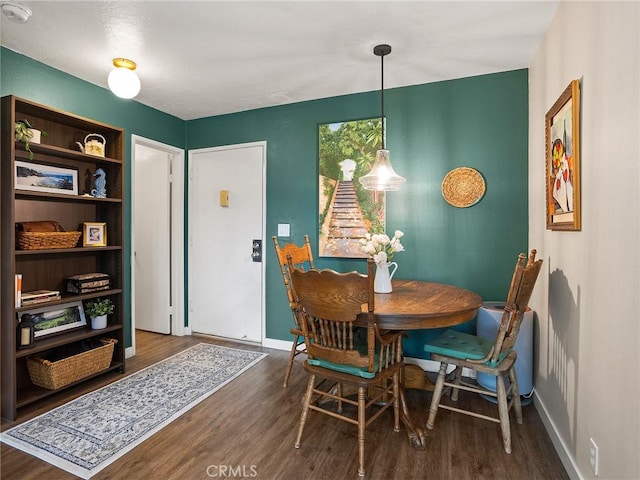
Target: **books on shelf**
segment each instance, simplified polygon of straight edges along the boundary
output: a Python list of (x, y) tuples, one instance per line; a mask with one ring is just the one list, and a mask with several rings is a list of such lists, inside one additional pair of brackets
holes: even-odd
[(70, 293), (81, 294), (94, 292), (98, 291), (109, 290), (111, 286), (110, 276), (105, 273), (89, 273), (76, 275), (67, 278), (67, 292)]
[(42, 303), (61, 299), (60, 291), (44, 290), (35, 290), (37, 291), (23, 292), (22, 295), (22, 306), (25, 306)]
[(15, 307), (18, 308), (22, 306), (22, 274), (18, 273), (19, 274), (15, 274)]

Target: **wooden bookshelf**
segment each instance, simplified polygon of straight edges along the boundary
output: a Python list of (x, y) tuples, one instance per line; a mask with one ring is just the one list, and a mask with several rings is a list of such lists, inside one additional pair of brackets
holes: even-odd
[[(2, 97), (2, 111), (0, 197), (0, 220), (2, 228), (0, 240), (1, 284), (1, 415), (8, 420), (19, 418), (19, 408), (41, 401), (60, 390), (49, 390), (35, 386), (30, 382), (25, 359), (32, 355), (43, 355), (74, 343), (96, 337), (117, 339), (111, 365), (107, 370), (64, 387), (68, 388), (107, 372), (124, 371), (123, 284), (124, 133), (123, 129), (55, 109), (13, 96)], [(47, 307), (56, 308), (72, 302), (84, 301), (98, 297), (111, 299), (115, 305), (115, 313), (110, 315), (107, 328), (93, 331), (89, 325), (37, 338), (33, 347), (21, 350), (16, 347), (16, 331), (19, 315), (28, 311)], [(16, 222), (55, 220), (67, 231), (81, 231), (84, 222), (104, 222), (107, 226), (107, 247), (82, 247), (82, 237), (75, 247), (34, 250), (17, 250), (15, 228)], [(19, 189), (15, 183), (17, 161), (77, 170), (78, 195)], [(66, 278), (80, 273), (105, 272), (111, 279), (111, 289), (78, 295), (66, 293)], [(22, 274), (22, 291), (57, 290), (63, 295), (60, 299), (27, 306), (16, 306), (14, 280), (16, 273)], [(15, 121), (26, 118), (34, 128), (47, 132), (39, 144), (29, 145), (35, 157), (30, 159), (23, 143), (15, 141), (13, 128)], [(84, 154), (77, 146), (89, 133), (98, 133), (106, 139), (105, 157)], [(105, 171), (107, 180), (107, 198), (97, 198), (90, 195), (93, 184), (93, 174), (98, 167)]]

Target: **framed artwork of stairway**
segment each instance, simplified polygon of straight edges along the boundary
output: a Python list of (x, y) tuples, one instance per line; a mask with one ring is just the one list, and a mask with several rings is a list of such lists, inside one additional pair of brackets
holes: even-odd
[(368, 257), (361, 249), (360, 239), (364, 238), (365, 234), (385, 230), (386, 208), (385, 193), (365, 190), (357, 180), (368, 173), (374, 161), (376, 152), (382, 146), (381, 118), (373, 118), (320, 124), (318, 131), (318, 161), (319, 183), (318, 208), (319, 256), (326, 257), (357, 258)]

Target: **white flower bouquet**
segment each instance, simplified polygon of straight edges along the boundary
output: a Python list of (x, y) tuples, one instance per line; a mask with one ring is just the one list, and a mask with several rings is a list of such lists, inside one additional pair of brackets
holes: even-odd
[(360, 240), (362, 251), (372, 257), (375, 263), (379, 265), (391, 262), (395, 253), (404, 251), (404, 246), (400, 243), (400, 238), (404, 236), (403, 232), (397, 229), (391, 239), (386, 233), (367, 233), (364, 238)]

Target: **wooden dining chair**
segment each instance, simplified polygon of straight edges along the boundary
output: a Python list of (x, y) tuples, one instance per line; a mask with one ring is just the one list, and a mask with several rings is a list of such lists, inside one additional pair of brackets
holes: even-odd
[[(499, 329), (495, 341), (449, 329), (424, 347), (425, 351), (430, 352), (432, 359), (441, 363), (429, 410), (426, 428), (433, 429), (438, 407), (499, 423), (501, 427), (504, 448), (506, 453), (511, 453), (511, 440), (509, 412), (513, 407), (517, 423), (522, 424), (522, 412), (515, 365), (517, 354), (514, 348), (519, 330), (531, 295), (542, 264), (542, 260), (535, 260), (536, 250), (532, 250), (528, 260), (525, 254), (521, 253), (517, 260)], [(443, 403), (443, 389), (446, 385), (450, 391), (450, 400), (457, 403), (459, 390), (463, 390), (490, 396), (497, 398), (498, 410), (498, 417), (489, 416)], [(496, 377), (496, 387), (495, 391), (462, 380), (462, 367), (492, 375)], [(447, 380), (447, 368), (449, 364), (455, 365), (452, 382)]]
[[(391, 405), (394, 411), (394, 431), (399, 431), (399, 377), (402, 365), (402, 332), (384, 333), (377, 328), (374, 319), (373, 261), (369, 259), (367, 276), (357, 272), (339, 273), (329, 269), (302, 271), (289, 264), (292, 289), (297, 302), (303, 335), (308, 356), (303, 366), (309, 375), (295, 446), (299, 449), (307, 416), (310, 410), (322, 413), (358, 426), (359, 465), (358, 475), (365, 476), (365, 428)], [(343, 384), (357, 389), (357, 399), (343, 395)], [(365, 315), (366, 328), (355, 327), (354, 323), (359, 315)], [(344, 411), (343, 404), (357, 407), (357, 412)]]
[(287, 387), (293, 364), (297, 355), (306, 353), (304, 341), (297, 315), (296, 303), (290, 287), (290, 282), (287, 255), (291, 255), (292, 263), (298, 268), (302, 268), (313, 269), (314, 265), (313, 256), (308, 235), (304, 235), (305, 240), (303, 245), (299, 246), (293, 243), (288, 243), (280, 247), (277, 236), (272, 236), (289, 304), (294, 320), (294, 326), (289, 330), (293, 336), (293, 341), (288, 362), (284, 380), (283, 387)]

